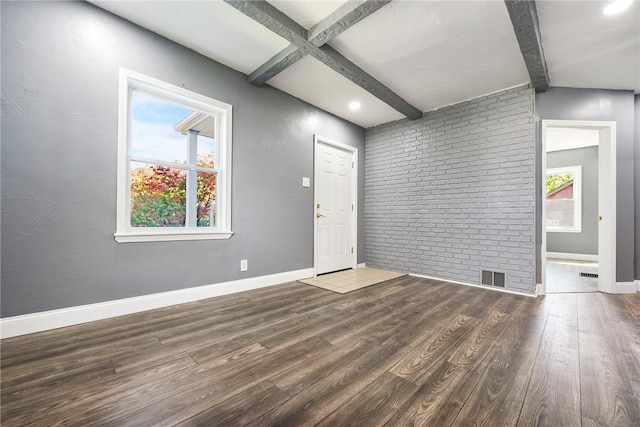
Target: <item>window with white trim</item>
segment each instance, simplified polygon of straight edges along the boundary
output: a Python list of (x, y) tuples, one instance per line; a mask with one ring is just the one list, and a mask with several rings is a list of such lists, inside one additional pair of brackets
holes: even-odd
[(549, 232), (581, 232), (582, 205), (581, 202), (581, 166), (568, 166), (559, 168), (547, 169), (546, 174), (546, 230)]
[(232, 106), (222, 102), (126, 69), (120, 69), (117, 223), (115, 238), (118, 242), (215, 239), (231, 237), (231, 142)]

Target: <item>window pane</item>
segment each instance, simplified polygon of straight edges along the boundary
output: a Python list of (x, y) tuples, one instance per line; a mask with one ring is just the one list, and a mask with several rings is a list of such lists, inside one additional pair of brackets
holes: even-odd
[(181, 129), (177, 130), (173, 128), (184, 118), (193, 112), (188, 108), (155, 98), (139, 91), (132, 91), (132, 98), (130, 128), (131, 130), (131, 156), (171, 162), (186, 163), (187, 157), (187, 136), (183, 134)]
[(184, 227), (186, 214), (186, 170), (158, 165), (152, 165), (136, 162), (131, 162), (130, 176), (131, 180), (131, 227)]
[[(565, 173), (547, 174), (546, 182), (547, 190), (547, 197), (561, 198), (573, 198), (573, 187), (569, 185), (573, 182), (574, 178), (574, 174), (571, 172), (567, 172)], [(570, 195), (570, 197), (566, 197), (568, 196), (569, 192), (563, 191), (565, 188), (570, 189)], [(557, 192), (561, 192), (561, 194), (553, 194)]]
[(118, 133), (118, 201), (127, 201), (117, 204), (116, 242), (173, 240), (220, 239), (230, 237), (231, 199), (227, 185), (216, 186), (231, 178), (231, 165), (230, 161), (233, 111), (231, 105), (149, 77), (124, 69), (120, 69), (120, 99), (118, 117), (124, 119), (118, 123), (122, 131)]
[[(211, 168), (215, 168), (214, 162), (215, 148), (215, 140), (212, 138), (202, 134), (199, 134), (197, 140), (197, 165), (203, 167)], [(213, 123), (213, 119), (211, 116), (211, 120)]]
[(580, 184), (576, 179), (579, 181), (579, 167), (573, 166), (551, 169), (547, 170), (546, 179), (546, 225), (552, 229), (578, 229), (580, 226), (576, 209), (581, 209), (576, 205), (578, 201), (576, 190)]
[(573, 199), (548, 199), (547, 202), (546, 212), (547, 220), (547, 226), (558, 227), (574, 227), (574, 215), (575, 203)]
[(216, 174), (199, 172), (197, 174), (197, 227), (214, 227), (216, 223)]

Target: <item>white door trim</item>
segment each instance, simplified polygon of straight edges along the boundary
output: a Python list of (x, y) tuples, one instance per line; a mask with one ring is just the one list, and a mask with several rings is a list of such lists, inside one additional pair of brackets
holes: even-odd
[(358, 222), (358, 156), (358, 148), (315, 134), (314, 137), (314, 145), (313, 149), (314, 155), (314, 197), (313, 208), (310, 214), (314, 215), (313, 240), (314, 238), (313, 276), (317, 277), (318, 253), (318, 249), (317, 228), (315, 216), (316, 211), (315, 207), (318, 202), (316, 198), (318, 192), (316, 187), (315, 172), (315, 154), (317, 146), (320, 143), (337, 148), (352, 154), (354, 165), (352, 169), (352, 198), (354, 209), (351, 217), (352, 225), (351, 223), (353, 252), (351, 256), (351, 264), (353, 269), (357, 268), (357, 261), (358, 257), (357, 250), (357, 236), (358, 232), (357, 228)]
[(541, 174), (542, 178), (541, 187), (542, 219), (541, 272), (542, 285), (539, 294), (546, 294), (546, 256), (547, 252), (546, 225), (546, 205), (545, 201), (546, 177), (546, 129), (552, 127), (592, 129), (600, 130), (600, 135), (598, 147), (598, 188), (598, 204), (599, 214), (604, 218), (600, 223), (598, 234), (598, 249), (599, 271), (598, 287), (601, 292), (615, 293), (616, 289), (616, 175), (617, 168), (616, 161), (616, 122), (612, 121), (546, 120), (542, 120), (541, 138), (542, 142), (541, 165), (542, 169)]

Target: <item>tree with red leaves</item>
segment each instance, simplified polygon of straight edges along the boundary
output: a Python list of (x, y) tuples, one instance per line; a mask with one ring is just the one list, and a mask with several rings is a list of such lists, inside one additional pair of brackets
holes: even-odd
[[(147, 165), (131, 169), (131, 226), (136, 227), (184, 227), (186, 216), (186, 194), (187, 170), (182, 168), (159, 165)], [(215, 225), (216, 174), (211, 173), (197, 172), (197, 226), (203, 226)], [(198, 167), (213, 168), (213, 154), (198, 156)]]

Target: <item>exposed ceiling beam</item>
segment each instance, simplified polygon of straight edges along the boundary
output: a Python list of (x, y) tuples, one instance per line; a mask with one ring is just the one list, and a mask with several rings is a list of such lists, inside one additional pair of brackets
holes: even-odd
[[(272, 66), (276, 64), (275, 58), (279, 56), (283, 67), (290, 65), (299, 56), (311, 55), (356, 84), (372, 94), (409, 118), (414, 120), (422, 117), (422, 112), (410, 104), (390, 89), (326, 44), (320, 47), (317, 46), (308, 39), (309, 32), (275, 7), (263, 0), (259, 1), (237, 0), (223, 0), (227, 3), (254, 20), (287, 40), (294, 45), (296, 49), (290, 47), (286, 49), (256, 71), (268, 67), (273, 60)], [(339, 34), (342, 24), (318, 26), (315, 38), (319, 41), (334, 34)], [(330, 27), (336, 27), (330, 31)]]
[(349, 0), (324, 19), (314, 26), (308, 31), (308, 40), (318, 48), (349, 28), (391, 2), (391, 0)]
[(304, 57), (307, 53), (301, 50), (296, 45), (292, 44), (287, 47), (251, 73), (248, 77), (249, 84), (250, 83), (257, 86), (261, 86), (269, 80), (284, 70)]
[[(392, 0), (351, 0), (344, 4), (320, 22), (307, 31), (307, 40), (318, 48), (350, 27), (376, 11)], [(249, 75), (249, 82), (255, 85), (260, 86), (285, 69), (305, 56), (304, 52), (299, 51), (297, 45), (290, 45), (272, 58)]]
[(367, 73), (355, 64), (347, 59), (337, 51), (328, 45), (325, 45), (320, 48), (311, 52), (311, 55), (356, 84), (404, 115), (411, 120), (416, 120), (421, 118), (423, 114), (422, 112), (410, 104), (386, 86)]
[(549, 88), (550, 82), (547, 66), (544, 55), (535, 2), (534, 0), (505, 0), (505, 3), (530, 77), (532, 84), (536, 91), (544, 91)]
[(228, 4), (232, 6), (247, 16), (253, 19), (270, 30), (293, 43), (293, 40), (298, 41), (302, 40), (307, 41), (307, 30), (278, 9), (273, 6), (264, 0), (253, 1), (251, 0), (223, 0)]

